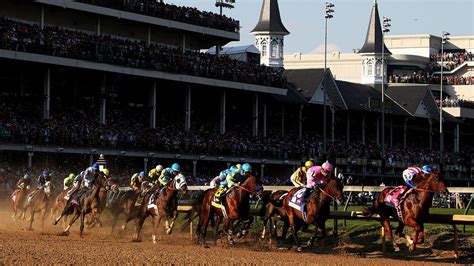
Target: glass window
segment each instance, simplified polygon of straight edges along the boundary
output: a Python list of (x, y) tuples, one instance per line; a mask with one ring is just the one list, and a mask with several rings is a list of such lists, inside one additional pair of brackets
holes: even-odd
[(367, 70), (367, 75), (369, 76), (373, 75), (373, 65), (372, 61), (369, 61), (367, 65), (368, 71)]
[(381, 63), (379, 60), (376, 64), (376, 74), (377, 76), (381, 76)]
[(275, 40), (271, 42), (271, 56), (272, 58), (276, 58), (277, 57), (278, 47), (277, 40), (276, 42)]
[(261, 54), (262, 52), (262, 57), (266, 57), (267, 53), (267, 44), (268, 43), (264, 42), (262, 44), (262, 49)]

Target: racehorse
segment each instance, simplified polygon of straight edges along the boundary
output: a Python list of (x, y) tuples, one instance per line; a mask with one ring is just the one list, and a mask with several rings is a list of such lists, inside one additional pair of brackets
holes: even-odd
[[(106, 196), (109, 198), (114, 196), (114, 199), (109, 201), (107, 209), (111, 209), (110, 210), (112, 217), (112, 229), (111, 234), (113, 234), (118, 218), (122, 212), (127, 218), (134, 213), (138, 213), (138, 208), (135, 204), (136, 200), (137, 202), (138, 195), (135, 190), (129, 189), (124, 191), (117, 188), (115, 188), (119, 191), (115, 191)], [(126, 226), (126, 222), (122, 226), (122, 230), (125, 230)]]
[(30, 217), (28, 221), (30, 222), (28, 230), (32, 230), (32, 225), (34, 220), (34, 216), (36, 212), (41, 212), (42, 229), (44, 226), (44, 221), (47, 211), (50, 206), (50, 199), (52, 195), (53, 191), (53, 185), (51, 181), (47, 181), (44, 186), (34, 191), (29, 194), (24, 207), (25, 213), (28, 208), (30, 208)]
[[(84, 221), (86, 214), (91, 213), (93, 214), (93, 219), (97, 219), (96, 216), (98, 206), (105, 204), (100, 200), (106, 200), (99, 197), (99, 192), (101, 188), (107, 187), (108, 183), (107, 177), (101, 172), (99, 172), (97, 177), (92, 184), (92, 189), (89, 189), (85, 192), (84, 189), (76, 191), (72, 194), (60, 216), (52, 223), (55, 225), (60, 221), (63, 216), (68, 214), (75, 213), (68, 225), (60, 235), (66, 236), (69, 235), (69, 230), (72, 225), (79, 217), (81, 218), (80, 231), (80, 236), (82, 237), (84, 226)], [(73, 199), (77, 199), (77, 202), (73, 203)], [(76, 196), (81, 195), (78, 197)]]
[[(306, 209), (306, 219), (304, 219), (301, 211), (295, 209), (289, 205), (290, 200), (294, 194), (298, 192), (301, 188), (294, 188), (288, 192), (283, 204), (287, 214), (293, 238), (297, 245), (297, 251), (301, 253), (302, 248), (297, 237), (297, 231), (305, 224), (309, 225), (311, 224), (315, 224), (315, 229), (308, 243), (308, 247), (312, 245), (316, 237), (318, 230), (318, 226), (322, 226), (322, 219), (319, 218), (328, 216), (325, 211), (326, 205), (330, 203), (330, 199), (334, 199), (338, 205), (343, 201), (343, 183), (338, 178), (331, 178), (323, 188), (319, 187), (313, 191), (311, 193), (305, 205)], [(325, 234), (324, 231), (322, 238)]]
[(17, 212), (20, 211), (20, 219), (25, 219), (25, 209), (24, 211), (25, 199), (26, 199), (29, 192), (29, 190), (25, 183), (22, 182), (17, 190), (15, 190), (11, 196), (12, 202), (12, 206), (13, 214), (11, 217), (15, 220), (16, 220)]
[[(270, 196), (269, 201), (264, 206), (265, 212), (263, 218), (263, 229), (261, 234), (261, 238), (264, 239), (267, 231), (268, 230), (271, 239), (272, 237), (277, 235), (276, 229), (276, 225), (278, 218), (285, 223), (283, 228), (282, 237), (283, 240), (287, 234), (288, 229), (289, 225), (287, 215), (285, 210), (282, 204), (289, 191), (279, 190), (274, 192)], [(270, 221), (270, 226), (267, 225)]]
[[(429, 213), (429, 209), (432, 205), (432, 200), (435, 193), (440, 192), (446, 195), (449, 194), (444, 180), (439, 172), (424, 174), (422, 177), (413, 179), (414, 186), (416, 187), (406, 192), (404, 199), (400, 204), (402, 217), (402, 222), (399, 218), (399, 224), (396, 230), (395, 234), (401, 237), (406, 237), (409, 245), (409, 251), (412, 252), (416, 249), (416, 244), (420, 244), (424, 242), (424, 221)], [(387, 194), (394, 188), (385, 188), (374, 201), (372, 207), (366, 208), (363, 212), (365, 216), (369, 217), (375, 214), (380, 214), (381, 223), (385, 230), (385, 235), (392, 240), (392, 244), (396, 252), (401, 251), (393, 239), (393, 234), (391, 230), (389, 217), (398, 217), (395, 207), (387, 205), (384, 200)], [(409, 235), (404, 236), (403, 229), (406, 224), (415, 229), (414, 241)]]
[(204, 245), (209, 221), (214, 218), (214, 214), (218, 216), (224, 221), (224, 229), (228, 235), (228, 243), (231, 245), (235, 244), (232, 238), (233, 230), (233, 221), (240, 220), (249, 220), (249, 216), (248, 214), (250, 206), (249, 199), (251, 194), (255, 194), (259, 197), (261, 197), (263, 190), (262, 181), (257, 177), (253, 175), (247, 178), (246, 178), (242, 185), (236, 184), (227, 192), (223, 206), (225, 209), (226, 216), (221, 209), (212, 205), (214, 195), (218, 188), (212, 188), (204, 191), (199, 223), (196, 231), (199, 233), (198, 244)]
[[(145, 219), (149, 216), (153, 217), (154, 228), (152, 238), (155, 245), (157, 242), (157, 235), (158, 227), (163, 217), (166, 217), (165, 229), (167, 234), (171, 234), (174, 224), (178, 214), (178, 200), (177, 196), (179, 191), (187, 192), (187, 186), (185, 177), (181, 174), (176, 175), (166, 187), (157, 192), (158, 194), (153, 202), (150, 202), (150, 197), (152, 197), (155, 192), (150, 192), (145, 195), (137, 215), (138, 217), (138, 222), (136, 226), (136, 231), (134, 237), (133, 242), (141, 242), (141, 230)], [(126, 221), (126, 223), (135, 218), (136, 217), (130, 214)], [(155, 205), (151, 209), (149, 205)]]

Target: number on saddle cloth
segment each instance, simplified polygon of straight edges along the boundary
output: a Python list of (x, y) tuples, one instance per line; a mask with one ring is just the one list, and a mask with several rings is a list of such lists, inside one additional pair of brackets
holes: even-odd
[(289, 206), (301, 211), (304, 205), (303, 198), (306, 188), (301, 188), (292, 196), (289, 202)]

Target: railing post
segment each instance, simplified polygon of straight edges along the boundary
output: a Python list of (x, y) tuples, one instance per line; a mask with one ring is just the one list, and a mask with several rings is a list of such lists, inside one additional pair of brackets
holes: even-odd
[[(352, 195), (353, 192), (351, 190), (350, 192), (344, 207), (344, 211), (347, 211), (348, 205), (351, 199)], [(348, 226), (346, 224), (346, 219), (344, 219), (343, 222), (344, 227)]]
[[(473, 203), (474, 199), (474, 193), (470, 195), (472, 196), (471, 197), (469, 202), (467, 206), (466, 207), (465, 212), (464, 210), (464, 215), (467, 215)], [(466, 230), (465, 232), (465, 227), (467, 226), (463, 225), (463, 234), (465, 234)]]
[[(338, 220), (336, 219), (334, 219), (333, 224), (333, 235), (336, 236), (338, 235)], [(336, 211), (337, 209), (337, 204), (335, 200), (333, 200), (333, 210)]]

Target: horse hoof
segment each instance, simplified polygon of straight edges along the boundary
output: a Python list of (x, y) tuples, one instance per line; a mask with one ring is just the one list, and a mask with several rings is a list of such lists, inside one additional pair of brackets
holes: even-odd
[(302, 252), (302, 247), (300, 246), (298, 247), (297, 247), (296, 251), (298, 252)]
[(400, 253), (400, 248), (399, 247), (395, 247), (394, 250), (394, 252), (398, 253), (399, 251)]
[(57, 234), (59, 235), (57, 236), (68, 236), (69, 235), (69, 231), (65, 231)]
[(309, 240), (306, 244), (307, 247), (311, 247), (313, 243), (310, 241)]
[(232, 240), (229, 240), (228, 243), (228, 244), (232, 246), (236, 243)]
[(142, 242), (142, 240), (140, 239), (133, 239), (131, 242), (135, 243)]
[(415, 248), (414, 245), (410, 245), (409, 247), (409, 251), (410, 253), (414, 252)]
[(124, 226), (123, 224), (121, 227), (121, 230), (125, 230), (126, 228), (125, 224)]

